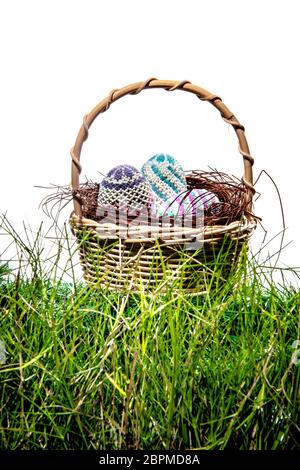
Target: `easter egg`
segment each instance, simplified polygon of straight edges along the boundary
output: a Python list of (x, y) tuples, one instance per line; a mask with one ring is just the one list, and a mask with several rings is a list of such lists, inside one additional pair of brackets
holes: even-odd
[(159, 216), (172, 216), (176, 217), (181, 216), (181, 217), (192, 216), (201, 216), (210, 209), (217, 209), (218, 205), (220, 202), (219, 198), (213, 193), (204, 189), (195, 189), (197, 188), (184, 192), (173, 198), (169, 198), (158, 205), (156, 209), (156, 214)]
[(101, 182), (99, 189), (98, 204), (103, 207), (128, 208), (136, 210), (150, 209), (153, 199), (151, 188), (146, 179), (140, 171), (131, 165), (119, 165), (110, 170)]
[(143, 165), (142, 170), (143, 175), (149, 183), (154, 196), (156, 205), (158, 206), (176, 198), (177, 195), (187, 190), (186, 180), (184, 170), (178, 161), (170, 155), (166, 154), (157, 154), (152, 157)]

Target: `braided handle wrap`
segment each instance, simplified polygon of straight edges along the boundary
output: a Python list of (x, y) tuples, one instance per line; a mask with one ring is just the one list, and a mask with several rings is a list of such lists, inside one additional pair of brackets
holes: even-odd
[(209, 101), (214, 107), (218, 109), (224, 121), (232, 125), (237, 135), (239, 143), (239, 151), (243, 158), (244, 164), (244, 172), (243, 181), (248, 190), (249, 210), (251, 210), (253, 193), (255, 195), (255, 190), (253, 186), (253, 180), (252, 167), (254, 160), (250, 154), (248, 144), (245, 135), (245, 131), (244, 127), (222, 101), (220, 97), (212, 94), (206, 90), (187, 81), (158, 80), (154, 78), (150, 78), (144, 82), (139, 82), (117, 89), (112, 90), (107, 97), (91, 110), (91, 112), (84, 116), (82, 125), (77, 136), (74, 147), (71, 149), (72, 165), (72, 176), (71, 183), (74, 195), (74, 212), (78, 217), (82, 217), (82, 211), (81, 202), (78, 196), (76, 196), (76, 191), (79, 186), (79, 177), (81, 170), (80, 156), (83, 143), (88, 138), (89, 128), (98, 115), (108, 110), (111, 104), (115, 101), (128, 94), (139, 94), (143, 89), (158, 88), (162, 88), (167, 91), (182, 90), (195, 94), (201, 101)]

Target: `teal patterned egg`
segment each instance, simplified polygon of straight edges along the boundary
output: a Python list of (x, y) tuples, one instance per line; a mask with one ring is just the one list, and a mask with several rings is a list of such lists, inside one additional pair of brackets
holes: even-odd
[(187, 185), (184, 170), (178, 161), (170, 155), (166, 154), (156, 154), (145, 163), (142, 168), (142, 173), (149, 183), (153, 193), (155, 201), (157, 207), (171, 200), (174, 200), (180, 193), (187, 191)]

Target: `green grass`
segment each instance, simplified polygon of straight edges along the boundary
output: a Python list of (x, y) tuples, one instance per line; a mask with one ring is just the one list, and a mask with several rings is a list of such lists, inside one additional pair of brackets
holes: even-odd
[[(238, 270), (225, 286), (208, 294), (196, 297), (188, 296), (179, 286), (175, 295), (172, 288), (163, 296), (123, 295), (102, 291), (94, 292), (72, 278), (67, 284), (57, 266), (62, 247), (58, 244), (51, 271), (43, 270), (43, 248), (39, 240), (22, 239), (10, 229), (12, 238), (18, 249), (18, 263), (10, 275), (5, 265), (0, 272), (0, 339), (6, 348), (6, 360), (0, 367), (0, 449), (234, 449), (300, 449), (300, 372), (294, 342), (300, 338), (300, 293), (293, 287), (276, 285), (255, 262), (243, 257)], [(69, 254), (74, 248), (68, 245)]]

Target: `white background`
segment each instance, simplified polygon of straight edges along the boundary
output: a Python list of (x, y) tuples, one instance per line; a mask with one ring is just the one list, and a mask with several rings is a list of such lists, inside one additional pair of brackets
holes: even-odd
[[(84, 114), (89, 111), (112, 89), (152, 77), (176, 80), (187, 79), (222, 97), (223, 101), (245, 126), (251, 152), (255, 159), (254, 177), (263, 169), (269, 172), (278, 185), (283, 201), (287, 228), (285, 242), (291, 244), (282, 252), (281, 263), (291, 266), (299, 266), (299, 122), (300, 96), (299, 51), (300, 37), (298, 1), (184, 0), (119, 1), (73, 0), (0, 0), (0, 6), (0, 120), (1, 138), (0, 209), (17, 228), (23, 219), (34, 228), (44, 219), (49, 223), (38, 206), (47, 191), (35, 188), (35, 185), (47, 186), (51, 183), (62, 185), (70, 183), (70, 162), (69, 149), (73, 145)], [(128, 163), (140, 167), (147, 158), (158, 152), (170, 153), (182, 162), (185, 169), (206, 169), (210, 166), (241, 177), (243, 168), (234, 133), (211, 105), (200, 101), (190, 94), (181, 92), (167, 93), (162, 90), (149, 90), (137, 96), (129, 96), (113, 104), (108, 112), (100, 116), (93, 125), (82, 153), (83, 173), (94, 180), (117, 164)], [(281, 212), (275, 188), (264, 175), (256, 186), (261, 195), (255, 206), (256, 213), (262, 217), (268, 241), (282, 230)], [(260, 228), (253, 239), (254, 252), (258, 247), (265, 233)], [(264, 251), (275, 252), (279, 247), (280, 235)], [(4, 248), (7, 237), (0, 237), (0, 254)], [(72, 210), (70, 205), (64, 217)]]

